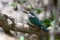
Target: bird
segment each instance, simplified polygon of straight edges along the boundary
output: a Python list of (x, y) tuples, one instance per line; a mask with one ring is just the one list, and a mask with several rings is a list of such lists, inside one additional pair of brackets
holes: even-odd
[[(46, 32), (50, 31), (43, 25), (43, 24), (36, 16), (33, 12), (34, 11), (30, 11), (27, 13), (28, 17), (28, 24), (31, 24), (29, 25), (34, 26)], [(26, 13), (26, 12), (25, 11), (25, 13)]]

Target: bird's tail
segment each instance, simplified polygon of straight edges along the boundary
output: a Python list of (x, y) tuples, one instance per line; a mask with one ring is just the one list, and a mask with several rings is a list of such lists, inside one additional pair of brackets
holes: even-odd
[(50, 32), (49, 31), (46, 27), (41, 27), (42, 30), (46, 32)]

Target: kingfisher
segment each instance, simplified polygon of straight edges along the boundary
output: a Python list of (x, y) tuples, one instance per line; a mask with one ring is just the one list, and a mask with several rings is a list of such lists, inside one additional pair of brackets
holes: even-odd
[(36, 16), (33, 12), (34, 11), (29, 11), (24, 13), (27, 13), (28, 17), (28, 24), (29, 24), (42, 30), (46, 32), (50, 31), (43, 25), (43, 24)]

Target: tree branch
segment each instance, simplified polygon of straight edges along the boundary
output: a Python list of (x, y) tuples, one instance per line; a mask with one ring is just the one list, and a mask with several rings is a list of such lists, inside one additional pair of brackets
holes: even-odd
[[(12, 30), (15, 31), (14, 28), (16, 29), (16, 31), (22, 32), (22, 33), (30, 33), (31, 34), (41, 35), (41, 30), (37, 28), (32, 27), (26, 24), (24, 24), (24, 26), (23, 26), (23, 23), (16, 23), (14, 24), (14, 21), (6, 15), (8, 15), (0, 14), (0, 25), (3, 28), (4, 25), (4, 28), (8, 29), (8, 30)], [(9, 18), (12, 21), (13, 25), (10, 24), (9, 25), (7, 19)], [(14, 27), (13, 25), (15, 25)], [(4, 23), (2, 24), (2, 23)], [(3, 24), (5, 24), (3, 25)], [(3, 16), (2, 15), (3, 15)], [(3, 17), (4, 16), (4, 17)], [(7, 23), (7, 24), (6, 23)]]
[(16, 26), (17, 24), (16, 28), (18, 32), (19, 31), (23, 33), (28, 33), (32, 34), (41, 35), (41, 30), (37, 28), (31, 27), (25, 24), (24, 23), (24, 28), (23, 25), (21, 25), (18, 27), (17, 23)]
[[(20, 23), (15, 23), (14, 26), (15, 24), (14, 28), (15, 26), (16, 31), (19, 32), (32, 34), (41, 35), (41, 31), (44, 35), (49, 35), (49, 34), (43, 31), (38, 28), (32, 27), (26, 24)], [(9, 24), (7, 24), (3, 25), (2, 23), (2, 22), (5, 23), (3, 22), (8, 23), (8, 21), (4, 19), (4, 21), (2, 21), (4, 17), (1, 16), (2, 14), (0, 16), (0, 27), (3, 27), (4, 26), (5, 29), (6, 26), (5, 25), (8, 25), (7, 29), (10, 30), (15, 31), (13, 27), (13, 25)], [(23, 27), (23, 25), (24, 25), (24, 26)]]

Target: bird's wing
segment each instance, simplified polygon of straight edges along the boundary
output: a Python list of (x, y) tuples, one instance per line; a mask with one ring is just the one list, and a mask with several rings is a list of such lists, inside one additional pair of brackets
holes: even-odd
[(38, 18), (34, 17), (35, 18), (30, 17), (29, 19), (30, 23), (31, 23), (35, 26), (47, 32), (48, 32), (48, 30)]

